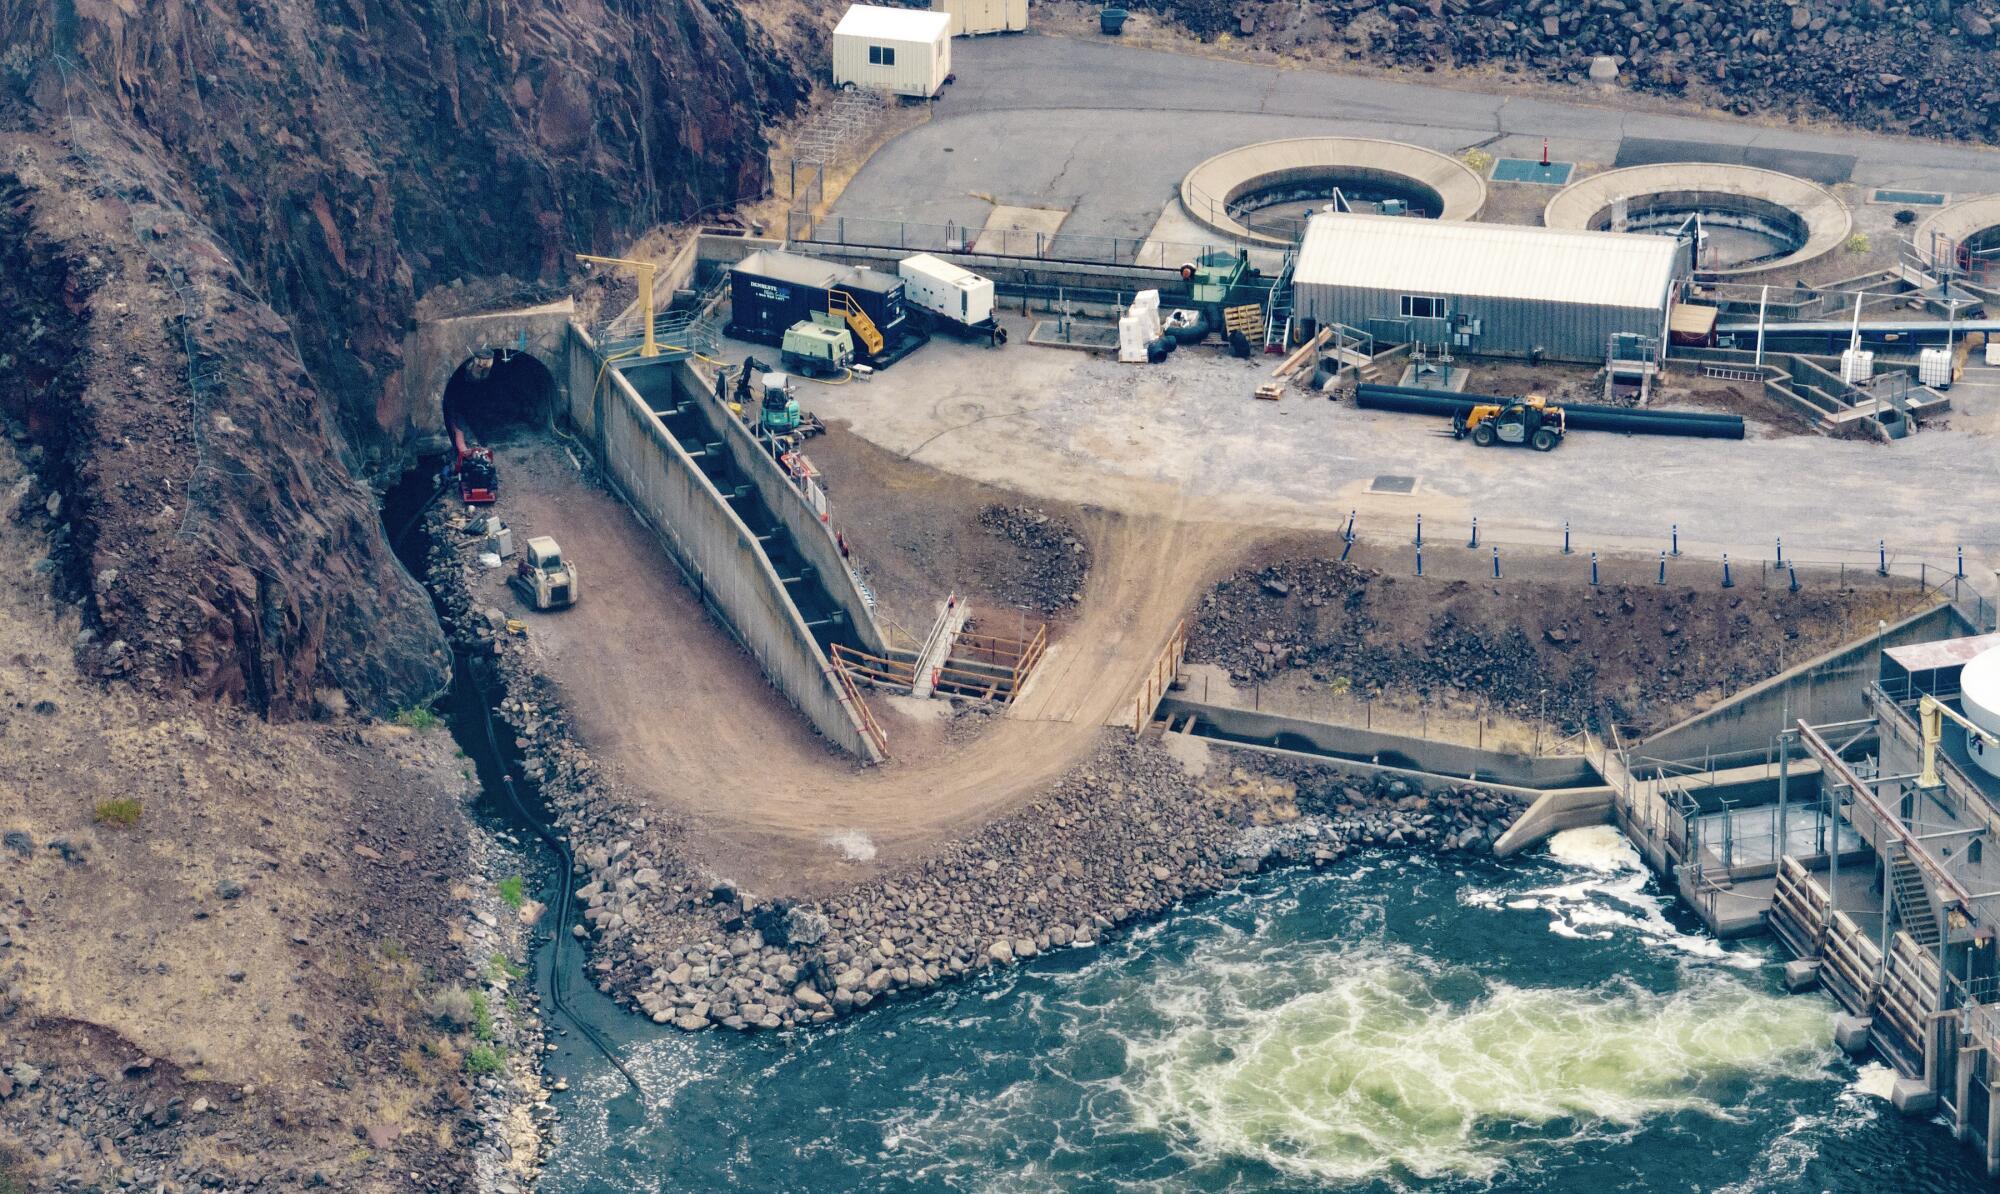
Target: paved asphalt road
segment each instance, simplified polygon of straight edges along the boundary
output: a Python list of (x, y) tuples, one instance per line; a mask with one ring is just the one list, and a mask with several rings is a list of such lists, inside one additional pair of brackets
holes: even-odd
[(1627, 135), (1857, 156), (1856, 184), (1966, 193), (2000, 191), (2000, 151), (1900, 138), (1802, 131), (1743, 122), (1629, 111), (1573, 100), (1454, 89), (1433, 81), (1405, 82), (1183, 56), (1092, 41), (1031, 35), (958, 40), (953, 49), (957, 81), (939, 102), (934, 120), (886, 145), (863, 169), (836, 204), (837, 213), (935, 223), (983, 224), (991, 206), (980, 195), (1027, 206), (1073, 207), (1065, 232), (1126, 237), (1147, 235), (1187, 169), (1214, 153), (1257, 140), (1308, 135), (1381, 136), (1451, 152), (1477, 143), (1500, 156), (1538, 156), (1545, 135), (1556, 158), (1609, 166)]

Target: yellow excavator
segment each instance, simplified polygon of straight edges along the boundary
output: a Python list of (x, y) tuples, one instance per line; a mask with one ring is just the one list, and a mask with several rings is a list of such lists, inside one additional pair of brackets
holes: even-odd
[(1484, 447), (1497, 443), (1529, 446), (1538, 451), (1550, 451), (1562, 441), (1566, 434), (1566, 413), (1561, 406), (1549, 404), (1543, 395), (1531, 395), (1515, 400), (1478, 404), (1454, 416), (1452, 430), (1453, 438), (1470, 437), (1475, 445)]

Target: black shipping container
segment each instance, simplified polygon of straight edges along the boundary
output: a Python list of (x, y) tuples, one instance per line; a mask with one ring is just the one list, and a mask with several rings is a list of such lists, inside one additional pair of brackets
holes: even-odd
[[(849, 294), (882, 334), (886, 346), (881, 356), (900, 355), (898, 351), (918, 331), (906, 317), (903, 282), (896, 274), (833, 263), (791, 253), (759, 250), (732, 268), (732, 312), (727, 334), (736, 338), (777, 345), (789, 327), (817, 312), (828, 312), (830, 291), (837, 289)], [(858, 359), (868, 360), (872, 357), (857, 334), (855, 346)]]

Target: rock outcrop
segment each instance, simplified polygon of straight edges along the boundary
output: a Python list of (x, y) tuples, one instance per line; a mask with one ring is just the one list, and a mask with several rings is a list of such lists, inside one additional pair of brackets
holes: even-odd
[(1150, 5), (1206, 40), (1226, 34), (1281, 53), (1329, 52), (1405, 66), (1484, 68), (1566, 83), (1586, 82), (1594, 57), (1609, 57), (1624, 84), (1640, 90), (1685, 96), (1741, 112), (1824, 114), (1869, 129), (2000, 142), (2000, 60), (1996, 60), (1994, 26), (2000, 12), (1990, 0), (1777, 2), (1752, 0), (1418, 0), (1383, 4), (1368, 0), (1321, 0), (1283, 8), (1250, 0), (1155, 0)]
[[(342, 703), (377, 713), (423, 701), (441, 689), (448, 655), (424, 596), (394, 564), (363, 481), (386, 481), (404, 465), (408, 411), (439, 396), (403, 392), (399, 346), (424, 295), (435, 308), (536, 299), (561, 286), (573, 252), (614, 250), (639, 230), (761, 194), (766, 182), (763, 123), (803, 98), (803, 76), (732, 3), (430, 4), (372, 0), (328, 7), (284, 0), (215, 5), (164, 0), (144, 5), (0, 6), (0, 282), (8, 318), (0, 337), (0, 401), (64, 523), (50, 565), (87, 613), (82, 662), (92, 671), (244, 702), (283, 718)], [(811, 45), (818, 25), (805, 21), (791, 52)]]

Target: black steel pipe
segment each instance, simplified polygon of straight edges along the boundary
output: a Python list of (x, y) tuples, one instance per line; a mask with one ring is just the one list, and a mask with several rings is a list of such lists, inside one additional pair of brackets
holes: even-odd
[[(1744, 439), (1743, 420), (1738, 416), (1699, 412), (1635, 410), (1597, 405), (1563, 404), (1568, 429), (1708, 438)], [(1483, 403), (1511, 401), (1509, 396), (1473, 395), (1427, 388), (1363, 384), (1357, 388), (1356, 403), (1360, 408), (1450, 417)]]

